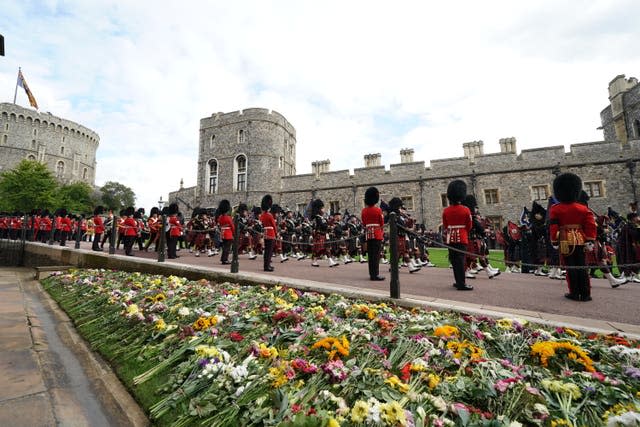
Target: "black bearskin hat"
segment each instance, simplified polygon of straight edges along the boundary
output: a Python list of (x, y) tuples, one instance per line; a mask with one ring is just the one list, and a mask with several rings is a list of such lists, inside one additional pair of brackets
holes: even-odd
[(367, 206), (372, 206), (378, 203), (379, 201), (379, 192), (377, 188), (375, 187), (369, 187), (365, 192), (364, 197), (364, 201)]
[(320, 210), (324, 207), (324, 202), (320, 199), (316, 199), (311, 202), (311, 216), (315, 216), (320, 214)]
[(546, 209), (541, 205), (535, 201), (534, 201), (532, 205), (531, 214), (532, 218), (535, 218), (536, 213), (537, 214), (541, 215), (542, 219), (546, 217)]
[(160, 209), (157, 207), (152, 207), (150, 211), (150, 215), (153, 216), (151, 215), (158, 214), (159, 216), (160, 212)]
[(581, 190), (580, 193), (578, 200), (578, 202), (586, 206), (588, 206), (588, 202), (590, 198), (588, 194), (583, 190)]
[(171, 203), (168, 208), (168, 211), (169, 215), (174, 215), (178, 213), (179, 212), (179, 208), (177, 203)]
[(224, 199), (219, 202), (219, 205), (216, 213), (217, 213), (218, 217), (220, 215), (226, 214), (230, 212), (231, 208), (230, 202), (226, 199)]
[(466, 196), (467, 190), (467, 186), (465, 182), (458, 179), (450, 182), (447, 188), (447, 198), (451, 204), (458, 204), (462, 202)]
[(161, 214), (164, 215), (170, 215), (170, 208), (166, 206), (161, 210)]
[(268, 194), (264, 196), (263, 197), (261, 201), (261, 207), (262, 211), (268, 211), (271, 207), (273, 203), (273, 200), (271, 195)]
[(57, 212), (56, 214), (61, 217), (65, 217), (67, 214), (67, 210), (64, 208), (60, 208)]
[(389, 202), (389, 209), (390, 207), (391, 211), (398, 212), (401, 207), (403, 207), (403, 203), (401, 199), (397, 197), (393, 197)]
[(555, 197), (557, 198), (559, 202), (569, 203), (577, 201), (579, 198), (582, 187), (582, 181), (578, 176), (572, 173), (562, 173), (555, 178), (553, 182), (553, 189)]
[(282, 208), (277, 204), (272, 204), (271, 209), (271, 213), (274, 214), (274, 215), (279, 213), (282, 212)]
[(463, 205), (470, 209), (471, 212), (473, 213), (477, 207), (477, 201), (474, 195), (470, 194), (469, 194), (464, 197), (464, 198), (462, 202)]
[(133, 218), (139, 219), (143, 218), (141, 217), (143, 216), (141, 211), (139, 210), (138, 210), (133, 213)]
[(130, 207), (132, 206), (128, 207), (124, 210), (123, 215), (129, 216), (133, 216), (135, 211), (134, 207)]
[(93, 215), (100, 215), (104, 213), (104, 207), (100, 205), (98, 206), (96, 206), (93, 213), (95, 214)]
[(244, 203), (240, 203), (237, 208), (237, 212), (240, 213), (248, 211), (248, 208), (246, 204)]

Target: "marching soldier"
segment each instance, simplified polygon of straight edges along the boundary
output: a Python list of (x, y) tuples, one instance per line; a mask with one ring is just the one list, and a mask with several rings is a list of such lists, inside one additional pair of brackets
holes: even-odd
[(453, 269), (455, 281), (453, 285), (455, 288), (462, 291), (473, 290), (473, 287), (465, 283), (465, 252), (469, 243), (468, 235), (472, 227), (472, 219), (470, 210), (461, 203), (466, 196), (467, 187), (465, 182), (461, 180), (455, 180), (449, 183), (447, 190), (447, 195), (450, 205), (444, 209), (442, 216), (443, 220), (443, 226), (446, 233), (446, 243), (449, 247), (449, 259)]
[(375, 187), (370, 187), (365, 191), (364, 200), (366, 207), (362, 210), (361, 215), (362, 223), (365, 228), (369, 277), (373, 281), (383, 281), (385, 278), (379, 274), (379, 265), (380, 255), (383, 239), (384, 216), (381, 209), (375, 205), (379, 202), (379, 190)]

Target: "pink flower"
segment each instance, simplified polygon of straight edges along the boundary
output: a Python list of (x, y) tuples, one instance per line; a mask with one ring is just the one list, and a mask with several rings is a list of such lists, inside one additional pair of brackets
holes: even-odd
[(592, 377), (600, 381), (600, 382), (604, 382), (606, 378), (605, 375), (600, 372), (595, 371), (597, 372), (591, 372)]

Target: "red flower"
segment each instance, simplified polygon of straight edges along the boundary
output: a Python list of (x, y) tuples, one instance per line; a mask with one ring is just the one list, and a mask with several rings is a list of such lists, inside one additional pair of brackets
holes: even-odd
[(243, 340), (245, 338), (239, 333), (234, 331), (229, 334), (229, 338), (233, 341), (235, 342), (239, 342)]
[(410, 375), (411, 363), (409, 362), (402, 367), (401, 372), (400, 378), (405, 382), (408, 382), (410, 379), (411, 373)]

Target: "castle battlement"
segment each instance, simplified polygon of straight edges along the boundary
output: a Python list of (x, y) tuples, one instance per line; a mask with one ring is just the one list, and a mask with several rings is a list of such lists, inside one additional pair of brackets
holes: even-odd
[(63, 132), (67, 132), (78, 137), (86, 138), (90, 142), (95, 143), (96, 149), (99, 142), (99, 137), (97, 133), (90, 129), (75, 122), (55, 116), (49, 112), (43, 113), (30, 109), (22, 107), (12, 103), (0, 103), (0, 113), (5, 121), (22, 121), (31, 126), (36, 126), (45, 128), (50, 127), (52, 131)]
[(279, 125), (286, 129), (291, 134), (295, 137), (296, 133), (295, 129), (287, 120), (283, 115), (273, 110), (262, 108), (249, 108), (226, 113), (219, 112), (213, 114), (209, 117), (201, 118), (201, 128), (214, 127), (220, 127), (232, 124), (240, 123), (248, 121), (265, 121), (274, 123)]

